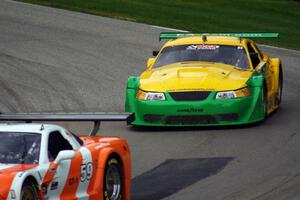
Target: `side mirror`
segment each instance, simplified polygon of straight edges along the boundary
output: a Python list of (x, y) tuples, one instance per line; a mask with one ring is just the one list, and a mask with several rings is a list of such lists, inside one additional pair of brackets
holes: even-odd
[(54, 163), (58, 164), (62, 161), (65, 160), (69, 160), (73, 159), (76, 155), (75, 151), (71, 150), (62, 150), (64, 151), (60, 151), (55, 160)]
[(159, 51), (154, 51), (153, 50), (152, 55), (156, 57), (158, 55)]
[(147, 62), (147, 69), (151, 69), (154, 63), (155, 59), (156, 58), (149, 58)]
[(269, 54), (264, 53), (263, 56), (263, 60), (267, 60), (269, 56), (267, 55)]

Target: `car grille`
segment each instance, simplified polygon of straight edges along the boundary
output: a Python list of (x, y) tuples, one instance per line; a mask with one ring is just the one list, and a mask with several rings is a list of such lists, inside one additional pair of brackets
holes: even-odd
[(235, 121), (239, 120), (239, 118), (238, 114), (234, 113), (226, 113), (228, 114), (208, 115), (169, 115), (171, 116), (165, 115), (147, 114), (143, 116), (143, 118), (145, 122), (154, 123), (158, 123), (174, 125), (184, 125), (205, 124), (218, 124), (219, 121)]
[(197, 115), (195, 116), (167, 116), (165, 120), (165, 124), (200, 124), (215, 124), (217, 123), (216, 118), (210, 115)]
[(209, 96), (210, 92), (211, 91), (194, 91), (190, 92), (171, 92), (169, 93), (172, 98), (176, 101), (195, 101), (204, 100)]
[(226, 121), (237, 121), (239, 119), (239, 115), (236, 113), (229, 113), (227, 114), (221, 114), (217, 115), (221, 120)]
[(163, 118), (163, 115), (157, 115), (148, 114), (144, 115), (144, 121), (147, 122), (153, 123), (157, 122), (161, 122)]

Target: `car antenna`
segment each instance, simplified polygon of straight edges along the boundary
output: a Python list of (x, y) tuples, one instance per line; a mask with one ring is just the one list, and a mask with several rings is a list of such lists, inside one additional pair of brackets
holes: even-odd
[(42, 123), (40, 130), (41, 131), (45, 130), (44, 129), (44, 125)]

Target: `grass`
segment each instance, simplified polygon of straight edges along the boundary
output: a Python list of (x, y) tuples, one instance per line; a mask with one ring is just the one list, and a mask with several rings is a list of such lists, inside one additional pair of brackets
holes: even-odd
[(277, 39), (260, 39), (255, 41), (260, 43), (300, 50), (300, 1), (286, 0), (198, 0), (19, 0), (26, 2), (39, 4), (98, 15), (139, 22), (149, 24), (197, 32), (279, 32), (281, 36)]

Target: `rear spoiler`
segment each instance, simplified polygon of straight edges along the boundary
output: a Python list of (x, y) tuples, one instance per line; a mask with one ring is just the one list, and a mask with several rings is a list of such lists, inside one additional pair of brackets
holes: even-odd
[(103, 121), (126, 121), (128, 125), (129, 124), (133, 121), (134, 121), (135, 118), (133, 113), (116, 113), (99, 112), (95, 113), (0, 113), (0, 121), (19, 121), (28, 123), (32, 123), (34, 121), (57, 121), (64, 122), (68, 121), (79, 122), (79, 121), (86, 122), (90, 121), (94, 122), (94, 126), (89, 135), (91, 136), (95, 136), (98, 131), (100, 127), (100, 122)]
[(275, 38), (279, 37), (279, 33), (272, 32), (258, 33), (200, 33), (182, 32), (162, 32), (161, 34), (160, 32), (159, 41), (160, 41), (163, 39), (175, 39), (183, 37), (194, 36), (227, 36), (231, 37), (250, 38)]

